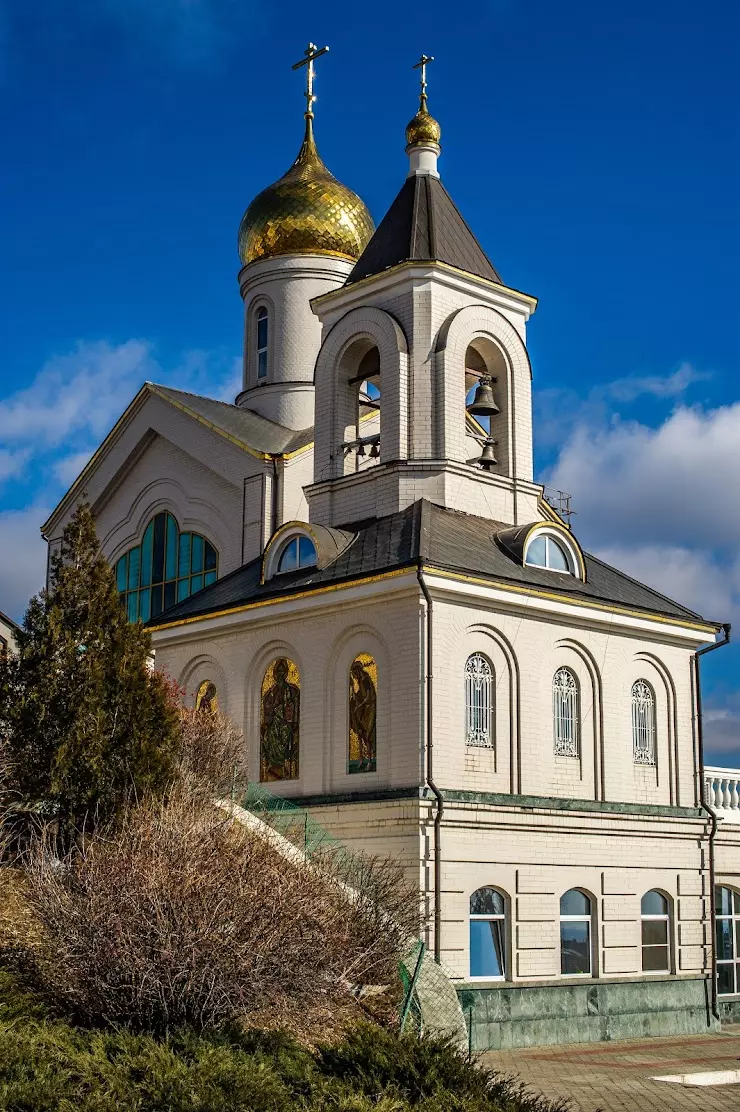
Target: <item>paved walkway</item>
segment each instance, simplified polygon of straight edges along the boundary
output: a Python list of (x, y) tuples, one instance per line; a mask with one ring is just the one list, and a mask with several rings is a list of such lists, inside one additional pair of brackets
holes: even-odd
[(740, 1112), (740, 1084), (708, 1087), (686, 1087), (678, 1084), (652, 1081), (651, 1076), (740, 1069), (740, 1026), (726, 1027), (721, 1034), (632, 1040), (610, 1043), (573, 1044), (504, 1051), (488, 1051), (482, 1057), (483, 1063), (496, 1071), (520, 1077), (525, 1084), (551, 1098), (569, 1098), (572, 1112), (725, 1112)]

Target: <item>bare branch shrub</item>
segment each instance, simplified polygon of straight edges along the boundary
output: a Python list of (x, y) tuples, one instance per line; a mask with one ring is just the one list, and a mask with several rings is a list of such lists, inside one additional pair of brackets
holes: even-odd
[(180, 713), (180, 740), (177, 759), (180, 772), (217, 796), (227, 796), (234, 790), (243, 790), (247, 783), (246, 743), (242, 732), (236, 728), (229, 718), (219, 713), (183, 708)]
[(286, 859), (265, 837), (235, 822), (184, 781), (162, 802), (146, 800), (126, 812), (119, 822), (77, 845), (62, 861), (55, 855), (54, 839), (40, 839), (27, 859), (28, 899), (44, 930), (47, 957), (42, 963), (48, 995), (87, 1022), (118, 1023), (155, 1031), (186, 1023), (201, 1029), (235, 1017), (261, 1014), (310, 1016), (314, 1010), (349, 997), (352, 986), (364, 980), (391, 977), (411, 924), (418, 925), (418, 898), (394, 867), (380, 862), (361, 866), (366, 883), (359, 899), (339, 882), (336, 864), (305, 863)]

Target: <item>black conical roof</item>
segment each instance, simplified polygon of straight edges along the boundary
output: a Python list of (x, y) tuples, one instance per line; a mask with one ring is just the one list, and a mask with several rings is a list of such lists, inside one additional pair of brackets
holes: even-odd
[(500, 284), (502, 281), (439, 179), (431, 175), (413, 175), (407, 179), (348, 277), (347, 285), (406, 261), (439, 261)]

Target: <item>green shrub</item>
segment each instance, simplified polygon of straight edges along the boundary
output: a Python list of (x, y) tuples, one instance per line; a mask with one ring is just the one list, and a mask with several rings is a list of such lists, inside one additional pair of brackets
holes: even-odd
[(204, 1035), (184, 1028), (163, 1038), (123, 1031), (92, 1031), (75, 1028), (63, 1020), (45, 1017), (43, 1008), (16, 980), (0, 970), (0, 1112), (180, 1112), (410, 1112), (555, 1112), (559, 1106), (522, 1094), (518, 1087), (476, 1068), (454, 1050), (437, 1041), (398, 1036), (363, 1023), (342, 1043), (313, 1054), (285, 1033), (227, 1028)]

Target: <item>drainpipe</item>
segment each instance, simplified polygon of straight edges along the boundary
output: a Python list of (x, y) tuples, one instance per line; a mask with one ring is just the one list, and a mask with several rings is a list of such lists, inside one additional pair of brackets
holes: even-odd
[(279, 499), (278, 494), (280, 477), (279, 474), (278, 462), (281, 457), (278, 455), (272, 455), (273, 473), (273, 478), (271, 498), (271, 520), (272, 526), (271, 531), (271, 535), (278, 529), (278, 515)]
[(433, 606), (431, 597), (423, 577), (423, 565), (420, 561), (417, 571), (417, 576), (426, 604), (426, 671), (425, 675), (426, 697), (426, 736), (425, 740), (426, 760), (426, 784), (436, 799), (436, 808), (434, 824), (434, 955), (436, 963), (440, 963), (441, 947), (441, 827), (444, 809), (443, 795), (433, 780), (433, 726), (432, 722), (433, 698), (433, 672), (432, 668), (433, 632)]
[(705, 783), (703, 719), (699, 658), (705, 654), (730, 643), (731, 623), (725, 623), (721, 626), (725, 638), (696, 651), (694, 659), (696, 694), (697, 737), (699, 756), (700, 790), (700, 805), (710, 818), (709, 848), (710, 917), (711, 959), (711, 1011), (714, 1018), (720, 1020), (718, 1005), (716, 948), (714, 938), (716, 909), (715, 890), (715, 840), (718, 828), (717, 813), (707, 805), (704, 798)]

